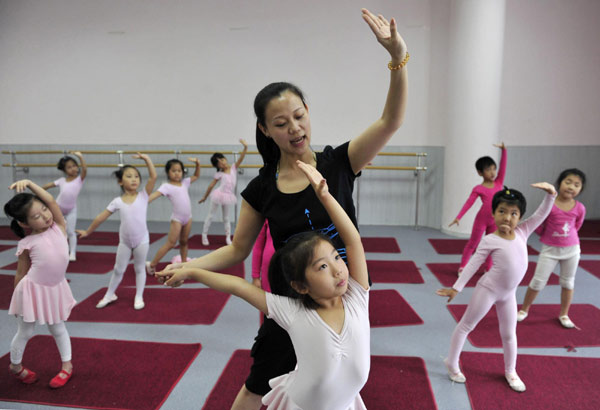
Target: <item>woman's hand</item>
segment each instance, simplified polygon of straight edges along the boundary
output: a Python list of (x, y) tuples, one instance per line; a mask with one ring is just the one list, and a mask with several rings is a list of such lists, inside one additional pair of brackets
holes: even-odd
[(447, 303), (450, 303), (457, 294), (459, 292), (452, 288), (443, 288), (436, 291), (436, 294), (443, 297), (448, 297), (448, 299)]
[(555, 195), (556, 193), (555, 187), (551, 184), (546, 182), (540, 182), (536, 183), (530, 185), (533, 187), (538, 188), (543, 190), (547, 192), (548, 194)]
[(393, 18), (389, 21), (381, 15), (376, 16), (367, 9), (362, 9), (362, 16), (376, 36), (377, 40), (389, 53), (392, 59), (392, 64), (395, 65), (399, 64), (405, 58), (407, 47), (404, 41), (397, 31), (397, 27), (395, 19)]

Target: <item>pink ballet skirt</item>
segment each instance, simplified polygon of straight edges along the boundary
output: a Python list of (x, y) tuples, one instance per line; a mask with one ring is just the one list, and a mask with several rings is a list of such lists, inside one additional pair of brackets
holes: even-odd
[(65, 277), (66, 269), (69, 262), (68, 245), (65, 233), (54, 223), (51, 227), (41, 233), (27, 236), (18, 242), (17, 256), (27, 250), (31, 261), (31, 265), (28, 271), (14, 289), (9, 308), (8, 314), (22, 316), (25, 322), (36, 322), (40, 324), (55, 324), (67, 320), (73, 307), (76, 303), (68, 283)]
[(237, 169), (234, 163), (231, 167), (229, 174), (219, 171), (215, 174), (214, 178), (220, 181), (220, 185), (211, 193), (210, 198), (213, 203), (221, 205), (231, 205), (237, 203), (237, 198), (234, 193), (237, 179)]
[(229, 205), (234, 204), (238, 201), (237, 200), (236, 196), (232, 193), (220, 190), (216, 190), (211, 193), (210, 197), (212, 202), (217, 204), (224, 205)]

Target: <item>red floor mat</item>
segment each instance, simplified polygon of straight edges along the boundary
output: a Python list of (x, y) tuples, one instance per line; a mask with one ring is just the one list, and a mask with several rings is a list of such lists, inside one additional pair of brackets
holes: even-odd
[(413, 261), (394, 261), (372, 260), (367, 260), (367, 264), (370, 277), (373, 282), (380, 283), (425, 283), (416, 265)]
[(2, 252), (9, 249), (14, 248), (16, 253), (16, 249), (15, 245), (0, 245), (0, 252)]
[(600, 220), (585, 220), (582, 226), (578, 232), (578, 236), (581, 238), (600, 238)]
[[(432, 272), (444, 287), (451, 287), (457, 279), (457, 272), (459, 267), (459, 263), (428, 263), (426, 265)], [(529, 262), (527, 271), (519, 286), (528, 286), (531, 279), (535, 271), (536, 266), (536, 262)], [(481, 268), (469, 281), (465, 287), (474, 287), (483, 274), (483, 270)], [(548, 280), (548, 285), (559, 285), (559, 276), (553, 273)]]
[[(120, 286), (135, 286), (135, 274), (133, 264), (130, 263), (125, 271), (123, 279)], [(245, 271), (244, 264), (240, 263), (229, 268), (223, 271), (222, 273), (233, 275), (243, 278), (245, 277)], [(147, 276), (146, 285), (147, 286), (159, 285), (162, 286), (155, 278), (151, 276)], [(168, 262), (160, 262), (157, 266), (158, 270), (162, 270), (167, 266)]]
[[(600, 309), (590, 304), (572, 304), (569, 311), (569, 317), (580, 329), (567, 329), (561, 326), (557, 318), (560, 310), (560, 305), (544, 304), (534, 304), (530, 309), (528, 317), (517, 325), (517, 339), (519, 348), (528, 347), (533, 348), (552, 347), (572, 349), (577, 347), (592, 346), (600, 346)], [(502, 347), (498, 327), (498, 321), (495, 308), (492, 308), (469, 335), (468, 338), (472, 345), (479, 347)], [(462, 316), (468, 305), (448, 305), (448, 309), (457, 322)]]
[(72, 311), (69, 321), (103, 322), (130, 323), (170, 324), (186, 325), (201, 324), (213, 324), (230, 296), (227, 294), (210, 289), (193, 289), (149, 288), (145, 289), (144, 294), (145, 308), (141, 310), (133, 310), (135, 287), (124, 287), (117, 290), (118, 300), (101, 309), (94, 307), (105, 294), (106, 288), (99, 290), (77, 305)]
[[(98, 231), (94, 231), (91, 235), (87, 237), (82, 239), (78, 239), (78, 244), (81, 245), (115, 246), (118, 246), (119, 240), (119, 232)], [(150, 243), (152, 243), (160, 239), (166, 235), (165, 233), (149, 233)]]
[[(467, 242), (467, 239), (438, 239), (430, 238), (429, 241), (438, 254), (452, 254), (461, 255), (465, 246)], [(529, 245), (527, 246), (529, 256), (530, 255), (537, 255), (540, 253)]]
[[(424, 362), (421, 358), (413, 357), (371, 356), (371, 367), (368, 381), (360, 392), (367, 409), (388, 410), (401, 408), (412, 409), (437, 409)], [(252, 361), (249, 350), (237, 350), (233, 354), (204, 404), (203, 409), (229, 409), (248, 374)], [(402, 404), (399, 408), (399, 398), (401, 398)]]
[[(77, 251), (77, 261), (68, 262), (67, 273), (90, 274), (104, 274), (111, 271), (114, 266), (116, 253), (88, 252), (81, 252)], [(17, 266), (17, 262), (0, 268), (0, 269), (9, 270), (16, 270)]]
[(600, 260), (580, 260), (579, 264), (581, 268), (582, 268), (589, 272), (593, 275), (600, 279)]
[(581, 253), (584, 254), (600, 254), (600, 239), (581, 239), (580, 242)]
[(423, 321), (413, 309), (396, 290), (388, 289), (383, 290), (370, 290), (369, 305), (370, 327), (377, 327), (400, 326), (409, 325), (419, 325), (424, 323)]
[(176, 384), (201, 350), (201, 344), (179, 344), (139, 342), (71, 337), (73, 355), (74, 369), (73, 377), (62, 389), (55, 390), (48, 387), (48, 383), (61, 367), (60, 360), (54, 340), (51, 336), (35, 336), (29, 342), (25, 351), (24, 364), (37, 372), (40, 379), (33, 385), (24, 385), (8, 373), (9, 355), (7, 354), (0, 358), (0, 367), (6, 371), (0, 372), (0, 386), (9, 387), (0, 389), (0, 401), (8, 401), (60, 406), (100, 409), (116, 409), (151, 410), (160, 408)]
[(487, 353), (463, 352), (461, 356), (461, 368), (467, 379), (466, 387), (473, 410), (490, 410), (523, 409), (537, 410), (560, 409), (597, 410), (600, 402), (600, 390), (597, 385), (600, 378), (600, 359), (593, 358), (564, 357), (518, 354), (517, 372), (526, 386), (526, 392), (520, 393), (511, 390), (504, 378), (503, 354)]
[(401, 251), (395, 238), (391, 237), (363, 237), (361, 238), (365, 253), (366, 252), (381, 253), (400, 253)]
[(9, 308), (14, 288), (14, 281), (15, 275), (0, 275), (0, 310), (8, 310)]
[(20, 238), (11, 230), (9, 226), (0, 226), (0, 240), (9, 240), (18, 241)]

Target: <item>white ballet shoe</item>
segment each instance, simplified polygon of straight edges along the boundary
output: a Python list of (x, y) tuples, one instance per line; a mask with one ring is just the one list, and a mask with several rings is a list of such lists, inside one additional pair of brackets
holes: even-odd
[(515, 391), (519, 392), (523, 392), (527, 389), (525, 385), (516, 373), (511, 373), (513, 374), (505, 374), (505, 377), (510, 387)]
[(147, 261), (146, 260), (145, 267), (147, 275), (154, 276), (155, 272), (155, 269), (151, 266), (151, 262)]
[(76, 254), (74, 253), (70, 253), (69, 257), (69, 261), (76, 261)]
[(206, 234), (202, 234), (202, 245), (204, 246), (208, 246), (209, 244), (208, 238)]
[(566, 328), (573, 328), (577, 327), (575, 325), (570, 319), (567, 315), (563, 315), (558, 318), (562, 326)]
[(522, 321), (528, 316), (528, 312), (522, 311), (524, 310), (519, 310), (517, 314), (517, 322), (521, 322)]
[(450, 368), (447, 361), (447, 358), (443, 360), (443, 361), (447, 369), (448, 376), (451, 381), (458, 383), (464, 383), (466, 382), (466, 378), (463, 373), (459, 370), (458, 372), (453, 372)]
[(117, 300), (119, 298), (115, 295), (111, 296), (113, 297), (108, 297), (104, 296), (98, 303), (96, 306), (96, 308), (103, 308), (107, 306), (109, 304)]
[(144, 308), (145, 306), (145, 304), (142, 298), (140, 298), (136, 297), (134, 300), (134, 309), (136, 310), (140, 310)]
[(227, 246), (228, 244), (229, 246), (232, 242), (231, 236), (230, 235), (226, 235), (225, 238)]

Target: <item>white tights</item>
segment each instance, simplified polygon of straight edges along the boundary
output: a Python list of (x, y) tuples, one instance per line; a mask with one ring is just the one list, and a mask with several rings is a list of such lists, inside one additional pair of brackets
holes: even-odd
[(222, 207), (222, 211), (224, 226), (225, 234), (228, 238), (231, 234), (231, 228), (229, 216), (229, 211), (230, 205), (224, 204), (218, 204), (211, 201), (210, 209), (208, 213), (204, 222), (203, 233), (204, 235), (208, 234), (212, 219), (213, 215), (216, 214), (218, 206)]
[(76, 227), (77, 215), (77, 208), (73, 208), (70, 213), (65, 215), (67, 236), (68, 236), (69, 250), (70, 254), (74, 254), (76, 252), (77, 242), (77, 235), (75, 231)]
[(495, 304), (497, 313), (504, 354), (505, 369), (505, 373), (510, 374), (515, 373), (517, 354), (516, 321), (517, 307), (515, 291), (503, 292), (495, 292), (485, 287), (478, 284), (473, 293), (472, 297), (464, 314), (452, 334), (448, 359), (448, 365), (453, 372), (459, 371), (459, 357), (466, 339), (468, 335)]
[(145, 242), (132, 249), (121, 241), (118, 246), (114, 268), (105, 297), (110, 298), (114, 296), (117, 288), (121, 282), (126, 269), (133, 252), (133, 258), (134, 269), (136, 276), (136, 298), (142, 298), (146, 280), (146, 276), (145, 263), (149, 248), (149, 243)]
[[(18, 329), (11, 343), (10, 352), (10, 360), (12, 364), (17, 365), (21, 364), (26, 345), (29, 340), (34, 334), (35, 322), (25, 322), (22, 316), (17, 316), (17, 321)], [(71, 360), (71, 343), (69, 335), (64, 322), (58, 322), (60, 323), (50, 324), (47, 325), (49, 330), (56, 342), (62, 362), (67, 362)]]

